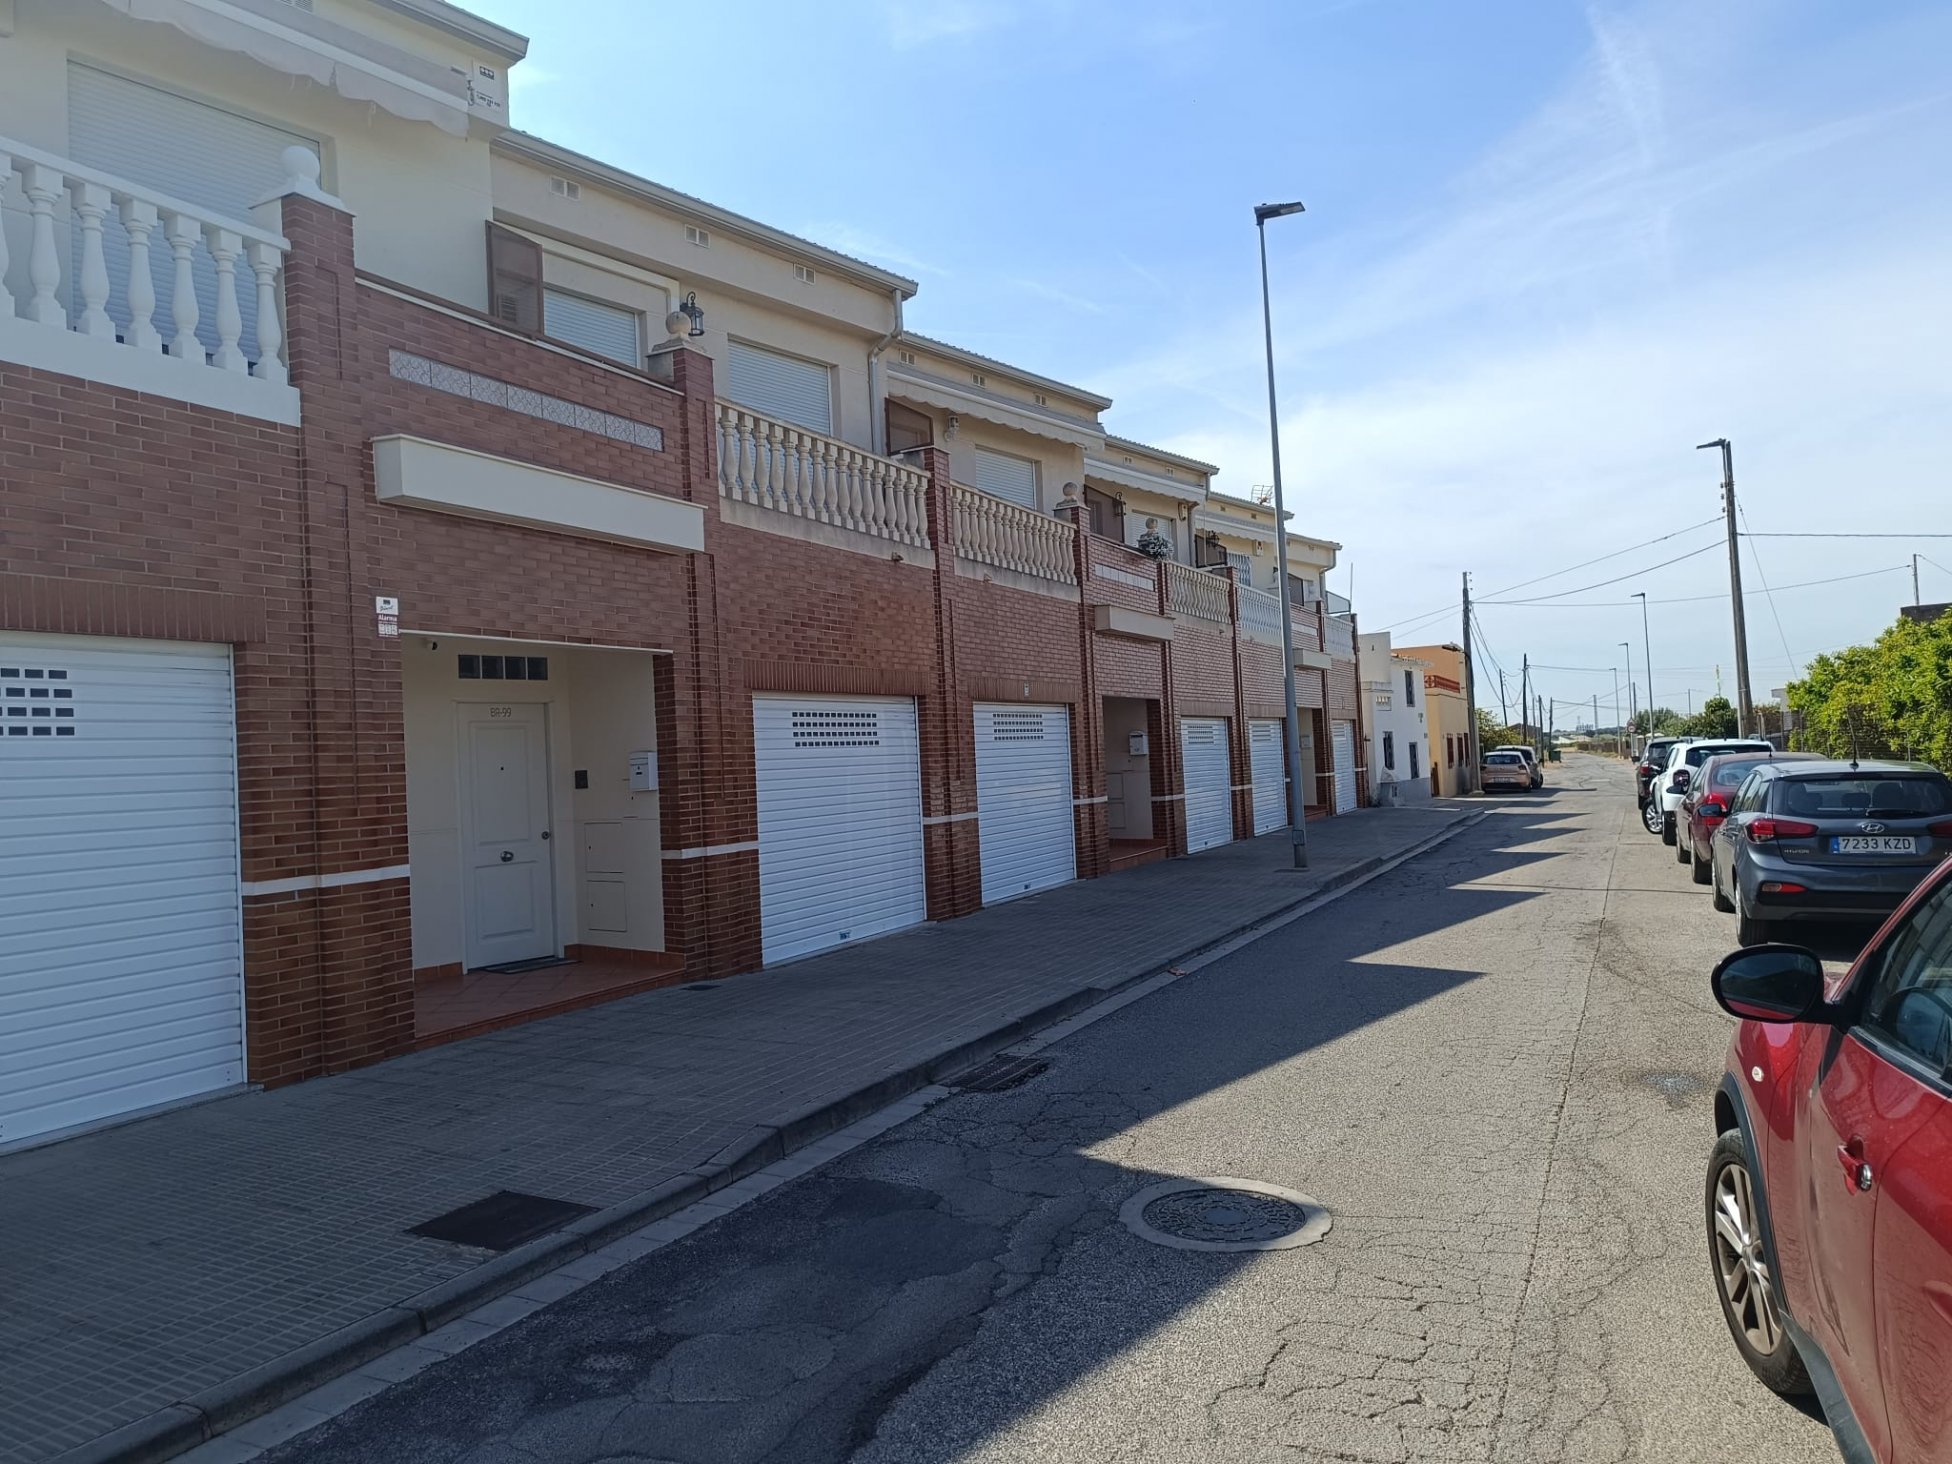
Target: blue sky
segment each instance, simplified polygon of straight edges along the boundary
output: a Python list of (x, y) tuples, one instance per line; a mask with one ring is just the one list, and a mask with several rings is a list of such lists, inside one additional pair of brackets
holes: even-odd
[[(1299, 528), (1339, 540), (1365, 629), (1404, 623), (1398, 642), (1456, 637), (1456, 618), (1414, 621), (1452, 602), (1467, 568), (1481, 595), (1718, 516), (1718, 462), (1693, 444), (1728, 435), (1751, 529), (1952, 533), (1952, 7), (1939, 0), (1460, 4), (1457, 0), (1330, 0), (1192, 5), (1144, 0), (770, 0), (656, 7), (632, 0), (475, 0), (471, 7), (532, 37), (513, 103), (517, 125), (917, 278), (911, 327), (1114, 396), (1113, 430), (1213, 460), (1233, 493), (1269, 480), (1252, 203), (1294, 197), (1310, 209), (1270, 228), (1286, 477)], [(1553, 667), (1610, 667), (1642, 654), (1637, 588), (1659, 602), (1726, 592), (1726, 554), (1716, 550), (1548, 605), (1485, 605), (1489, 647), (1515, 677), (1522, 652)], [(1885, 573), (1749, 600), (1751, 657), (1759, 696), (1817, 651), (1871, 638), (1909, 597), (1908, 574)], [(1952, 600), (1952, 541), (1760, 539), (1745, 569), (1749, 589), (1890, 569), (1922, 551), (1924, 598)], [(1653, 606), (1654, 686), (1663, 704), (1734, 687), (1726, 599)], [(1706, 527), (1508, 598), (1576, 589), (1718, 541)], [(1611, 698), (1610, 674), (1567, 670), (1540, 677), (1550, 695)]]

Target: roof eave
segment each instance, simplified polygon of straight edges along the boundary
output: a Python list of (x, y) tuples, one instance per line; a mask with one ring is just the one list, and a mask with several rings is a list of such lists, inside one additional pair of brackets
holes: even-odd
[(912, 298), (919, 288), (917, 282), (646, 179), (531, 134), (512, 129), (496, 137), (491, 146), (578, 175), (580, 179), (634, 197), (768, 249), (813, 260), (834, 273), (884, 291), (899, 290), (903, 299)]
[(1102, 411), (1112, 406), (1112, 400), (1067, 383), (1033, 373), (1009, 363), (911, 331), (904, 331), (900, 339), (918, 344), (930, 352), (952, 358), (976, 368), (1006, 373), (1021, 383), (1060, 393)]
[(463, 40), (486, 47), (509, 63), (525, 59), (530, 43), (527, 37), (442, 0), (372, 0), (375, 4)]

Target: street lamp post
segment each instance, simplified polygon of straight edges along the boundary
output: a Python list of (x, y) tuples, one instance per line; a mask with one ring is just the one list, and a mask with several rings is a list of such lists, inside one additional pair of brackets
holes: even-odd
[(1309, 864), (1306, 829), (1306, 807), (1297, 706), (1286, 518), (1281, 463), (1265, 232), (1265, 223), (1270, 219), (1305, 212), (1301, 202), (1256, 205), (1254, 215), (1258, 234), (1263, 306), (1279, 589), (1279, 598), (1284, 662), (1286, 757), (1289, 773), (1287, 786), (1293, 869), (1306, 869)]
[(1626, 729), (1621, 713), (1619, 672), (1617, 667), (1611, 668), (1615, 685), (1614, 703), (1615, 707), (1616, 735), (1616, 750), (1624, 752), (1624, 741)]
[(1631, 653), (1630, 642), (1620, 642), (1620, 647), (1625, 655), (1628, 674), (1627, 688), (1628, 694), (1628, 707), (1626, 728), (1626, 748), (1628, 757), (1632, 756), (1632, 743), (1631, 724), (1638, 712), (1634, 704), (1633, 684), (1631, 676)]
[(1647, 684), (1648, 697), (1646, 705), (1649, 712), (1649, 721), (1648, 730), (1650, 737), (1654, 732), (1654, 710), (1657, 702), (1652, 688), (1651, 669), (1651, 651), (1650, 634), (1648, 628), (1648, 601), (1646, 592), (1634, 592), (1634, 597), (1641, 599), (1643, 611), (1643, 643), (1646, 660)]

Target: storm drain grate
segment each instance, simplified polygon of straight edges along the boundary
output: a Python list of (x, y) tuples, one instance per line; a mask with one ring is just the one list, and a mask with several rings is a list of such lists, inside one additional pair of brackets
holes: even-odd
[(1329, 1231), (1332, 1222), (1326, 1209), (1310, 1197), (1282, 1187), (1251, 1180), (1223, 1178), (1165, 1180), (1141, 1190), (1122, 1206), (1119, 1219), (1136, 1235), (1155, 1244), (1178, 1249), (1225, 1252), (1288, 1249), (1313, 1243)]
[(958, 1091), (976, 1093), (997, 1093), (1016, 1088), (1045, 1072), (1050, 1066), (1048, 1060), (1010, 1055), (999, 1055), (983, 1062), (948, 1080), (946, 1086)]
[(408, 1229), (409, 1234), (496, 1251), (506, 1251), (555, 1230), (593, 1211), (594, 1207), (551, 1198), (503, 1190)]
[(513, 961), (473, 968), (477, 972), (484, 972), (496, 974), (520, 974), (578, 964), (578, 961), (557, 956), (546, 956)]

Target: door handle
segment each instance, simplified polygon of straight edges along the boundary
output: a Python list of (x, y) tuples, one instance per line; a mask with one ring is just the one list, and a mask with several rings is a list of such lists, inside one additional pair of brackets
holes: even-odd
[(514, 857), (512, 851), (504, 850), (500, 856), (500, 861), (504, 863), (511, 862)]
[(1857, 1192), (1868, 1192), (1874, 1186), (1874, 1171), (1865, 1158), (1863, 1140), (1854, 1136), (1837, 1149), (1837, 1157), (1846, 1175), (1848, 1185)]
[(541, 840), (548, 841), (551, 837), (550, 831), (545, 830), (540, 833)]

